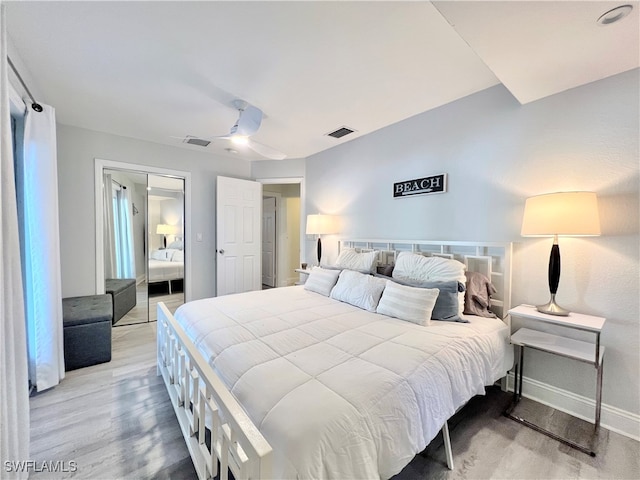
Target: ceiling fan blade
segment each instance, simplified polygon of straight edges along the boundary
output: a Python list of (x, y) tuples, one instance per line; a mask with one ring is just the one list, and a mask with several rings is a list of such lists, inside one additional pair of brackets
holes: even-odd
[(249, 139), (247, 146), (252, 150), (264, 157), (275, 160), (281, 160), (286, 158), (286, 154), (282, 153), (277, 150)]
[(236, 124), (232, 127), (231, 132), (232, 135), (250, 136), (256, 133), (260, 127), (263, 114), (261, 110), (256, 107), (248, 105), (242, 110), (240, 110), (240, 114)]

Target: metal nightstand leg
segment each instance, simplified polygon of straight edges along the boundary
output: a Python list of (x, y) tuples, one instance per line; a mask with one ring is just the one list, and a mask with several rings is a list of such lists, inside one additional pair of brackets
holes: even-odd
[(596, 397), (596, 404), (595, 423), (595, 427), (597, 431), (600, 427), (601, 411), (602, 385), (604, 355), (602, 359), (597, 367), (597, 374)]
[[(537, 425), (523, 418), (513, 414), (515, 408), (521, 399), (522, 395), (524, 349), (524, 345), (519, 345), (519, 360), (516, 366), (514, 384), (514, 393), (513, 400), (511, 404), (504, 413), (505, 416), (536, 431), (545, 435), (559, 442), (591, 456), (595, 457), (596, 453), (591, 449), (564, 438)], [(596, 430), (598, 429), (600, 420), (600, 404), (602, 381), (602, 361), (598, 369), (596, 400)]]

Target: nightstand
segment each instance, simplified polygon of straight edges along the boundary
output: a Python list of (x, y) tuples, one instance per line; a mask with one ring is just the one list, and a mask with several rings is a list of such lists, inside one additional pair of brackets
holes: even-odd
[[(311, 272), (311, 269), (307, 269), (297, 268), (293, 270), (297, 273), (308, 276)], [(306, 276), (303, 281), (301, 278), (301, 280), (295, 283), (295, 285), (302, 285), (305, 283), (306, 279)]]
[(600, 424), (603, 364), (605, 347), (600, 345), (600, 335), (606, 319), (601, 317), (592, 316), (573, 312), (566, 316), (550, 315), (538, 312), (535, 306), (527, 305), (521, 305), (508, 311), (512, 317), (528, 319), (559, 326), (568, 329), (580, 330), (594, 334), (594, 342), (576, 340), (559, 335), (543, 332), (528, 328), (521, 328), (511, 335), (511, 343), (519, 347), (519, 354), (514, 377), (514, 401), (504, 415), (533, 429), (581, 451), (595, 457), (595, 452), (588, 448), (561, 437), (512, 413), (522, 395), (522, 385), (525, 347), (576, 360), (593, 365), (596, 370), (596, 383), (595, 430), (599, 428)]

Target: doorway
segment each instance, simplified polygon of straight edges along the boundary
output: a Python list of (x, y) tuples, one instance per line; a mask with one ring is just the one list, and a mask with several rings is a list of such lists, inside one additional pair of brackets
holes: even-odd
[(263, 289), (274, 288), (276, 285), (276, 244), (277, 237), (276, 233), (277, 223), (277, 210), (279, 194), (271, 193), (267, 192), (266, 196), (263, 192), (262, 227), (262, 283)]
[[(263, 288), (281, 287), (295, 285), (299, 278), (295, 269), (300, 267), (301, 251), (301, 185), (300, 180), (290, 183), (268, 183), (264, 180), (260, 180), (263, 184), (263, 252), (262, 256), (263, 272)], [(266, 240), (271, 235), (274, 240)]]

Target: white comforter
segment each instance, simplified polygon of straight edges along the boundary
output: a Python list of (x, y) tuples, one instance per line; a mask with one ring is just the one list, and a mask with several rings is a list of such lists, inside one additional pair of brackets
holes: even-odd
[(184, 278), (184, 262), (176, 261), (167, 261), (152, 259), (148, 260), (149, 269), (148, 267), (149, 277), (148, 281), (151, 283), (153, 282), (166, 281), (180, 279)]
[(274, 450), (274, 478), (388, 478), (397, 473), (434, 438), (446, 420), (465, 402), (504, 375), (513, 362), (513, 351), (509, 345), (507, 328), (500, 320), (473, 317), (470, 324), (438, 322), (426, 327), (365, 311), (296, 286), (195, 301), (181, 306), (175, 316), (202, 353), (242, 405)]

